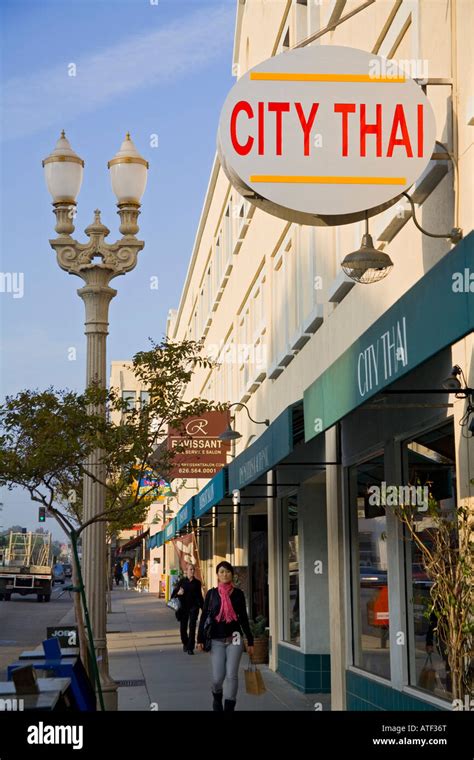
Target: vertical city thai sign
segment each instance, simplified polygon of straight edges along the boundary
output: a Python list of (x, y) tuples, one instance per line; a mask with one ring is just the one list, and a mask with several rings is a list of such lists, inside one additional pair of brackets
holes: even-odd
[(230, 443), (219, 440), (219, 435), (225, 431), (229, 425), (230, 421), (229, 411), (212, 411), (204, 413), (200, 416), (187, 419), (179, 430), (170, 428), (168, 432), (168, 449), (175, 452), (172, 462), (172, 468), (170, 479), (180, 477), (211, 478), (226, 464)]
[(375, 214), (392, 204), (416, 181), (430, 160), (435, 142), (435, 119), (429, 102), (420, 86), (391, 61), (364, 51), (346, 47), (319, 45), (290, 51), (263, 62), (242, 76), (231, 90), (223, 106), (218, 131), (218, 151), (222, 166), (231, 183), (252, 203), (275, 215), (294, 222), (317, 225), (350, 223)]

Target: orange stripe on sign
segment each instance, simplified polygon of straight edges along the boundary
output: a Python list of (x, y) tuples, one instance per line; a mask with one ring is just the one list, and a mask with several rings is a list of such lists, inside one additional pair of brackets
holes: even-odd
[(276, 175), (251, 175), (249, 181), (255, 183), (291, 183), (314, 184), (361, 184), (396, 185), (402, 185), (406, 184), (406, 177), (379, 177), (335, 176), (320, 176)]
[(381, 83), (403, 83), (407, 80), (404, 76), (396, 77), (388, 77), (353, 74), (332, 74), (268, 72), (250, 72), (250, 80), (279, 81), (293, 81), (326, 82)]

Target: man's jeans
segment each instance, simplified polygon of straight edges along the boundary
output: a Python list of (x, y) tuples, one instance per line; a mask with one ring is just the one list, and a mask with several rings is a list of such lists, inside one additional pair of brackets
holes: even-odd
[(212, 691), (216, 693), (223, 690), (223, 696), (224, 700), (236, 700), (238, 685), (238, 676), (239, 666), (243, 650), (243, 640), (241, 635), (237, 634), (233, 637), (228, 637), (224, 639), (212, 639), (211, 653), (212, 679)]
[[(197, 619), (199, 614), (199, 607), (188, 609), (181, 606), (180, 632), (182, 644), (190, 651), (194, 651), (195, 643), (195, 635)], [(189, 624), (189, 634), (188, 631), (188, 622)]]
[(129, 582), (129, 577), (128, 573), (123, 573), (124, 586), (124, 590), (129, 590), (130, 587)]

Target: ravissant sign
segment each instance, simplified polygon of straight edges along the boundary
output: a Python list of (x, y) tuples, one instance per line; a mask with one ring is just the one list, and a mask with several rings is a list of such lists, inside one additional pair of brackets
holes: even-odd
[(360, 50), (344, 47), (318, 45), (283, 53), (260, 64), (242, 76), (229, 93), (222, 110), (218, 133), (218, 152), (223, 169), (233, 185), (254, 204), (279, 217), (304, 224), (327, 225), (350, 223), (375, 214), (394, 203), (418, 178), (430, 160), (435, 142), (435, 119), (428, 100), (419, 86), (394, 65), (388, 67), (385, 59)]

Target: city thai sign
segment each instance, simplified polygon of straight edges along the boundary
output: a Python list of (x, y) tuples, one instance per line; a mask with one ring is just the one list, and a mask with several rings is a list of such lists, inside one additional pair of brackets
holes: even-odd
[(218, 132), (218, 153), (224, 171), (233, 185), (254, 204), (275, 215), (293, 222), (317, 225), (349, 223), (377, 213), (395, 202), (419, 177), (430, 160), (435, 142), (435, 119), (429, 102), (420, 87), (392, 62), (367, 52), (346, 47), (320, 45), (289, 51), (263, 62), (242, 76), (230, 91), (222, 109)]
[(171, 479), (179, 477), (186, 478), (211, 478), (226, 465), (227, 453), (231, 445), (219, 439), (219, 435), (225, 431), (230, 423), (229, 411), (211, 411), (196, 417), (185, 420), (179, 430), (170, 428), (168, 434), (168, 449), (175, 452), (172, 463)]
[(399, 371), (408, 364), (408, 351), (406, 318), (403, 316), (361, 350), (357, 362), (357, 382), (359, 393), (362, 398), (380, 386), (395, 378)]

